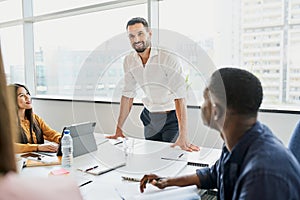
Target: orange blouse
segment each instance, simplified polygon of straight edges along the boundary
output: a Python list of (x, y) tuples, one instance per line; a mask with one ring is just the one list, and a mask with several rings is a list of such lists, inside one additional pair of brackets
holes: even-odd
[[(33, 118), (37, 121), (43, 133), (44, 139), (49, 141), (52, 142), (59, 143), (59, 139), (61, 138), (61, 133), (59, 133), (56, 131), (50, 128), (44, 121), (44, 120), (37, 115), (35, 114), (33, 114)], [(16, 143), (16, 152), (19, 153), (35, 151), (37, 151), (37, 148), (38, 144), (31, 144), (30, 143), (24, 144), (20, 143)], [(29, 120), (26, 119), (21, 121), (21, 127), (23, 128), (24, 132), (26, 135), (28, 140), (30, 140), (30, 125)], [(37, 142), (35, 134), (33, 134), (33, 138), (34, 142), (35, 143)]]

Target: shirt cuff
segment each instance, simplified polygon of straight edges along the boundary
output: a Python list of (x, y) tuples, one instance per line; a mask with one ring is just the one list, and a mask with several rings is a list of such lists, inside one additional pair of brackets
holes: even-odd
[(186, 98), (187, 92), (186, 87), (184, 86), (179, 88), (178, 88), (175, 94), (174, 93), (175, 98), (174, 99)]
[(122, 94), (124, 96), (130, 98), (134, 98), (136, 96), (136, 92), (123, 91)]
[(210, 178), (210, 168), (204, 168), (202, 169), (198, 169), (197, 168), (196, 173), (200, 181), (201, 187), (199, 188), (204, 189), (212, 189), (212, 186), (213, 184)]

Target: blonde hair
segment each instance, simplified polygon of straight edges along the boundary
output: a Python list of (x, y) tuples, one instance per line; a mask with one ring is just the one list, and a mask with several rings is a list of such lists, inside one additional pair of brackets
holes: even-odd
[(14, 136), (17, 130), (15, 120), (16, 122), (16, 115), (14, 111), (13, 106), (14, 101), (11, 101), (11, 95), (15, 95), (8, 90), (6, 80), (1, 49), (1, 43), (0, 46), (0, 112), (2, 116), (0, 120), (0, 156), (2, 160), (0, 163), (0, 172), (4, 174), (8, 172), (12, 171), (16, 172), (16, 165), (14, 147), (13, 145), (14, 141)]

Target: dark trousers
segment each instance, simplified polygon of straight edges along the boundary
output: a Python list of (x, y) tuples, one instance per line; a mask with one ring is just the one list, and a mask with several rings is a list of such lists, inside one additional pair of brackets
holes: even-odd
[(179, 134), (178, 123), (178, 122), (175, 110), (170, 111), (166, 113), (156, 113), (158, 112), (153, 113), (149, 112), (146, 108), (144, 108), (140, 116), (141, 121), (142, 120), (144, 127), (144, 135), (147, 140), (161, 141), (166, 142), (175, 142)]

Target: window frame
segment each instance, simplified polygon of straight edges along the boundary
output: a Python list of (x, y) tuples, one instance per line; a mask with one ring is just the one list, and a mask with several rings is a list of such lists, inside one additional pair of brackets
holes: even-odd
[[(146, 4), (148, 13), (148, 20), (151, 27), (159, 29), (159, 0), (118, 0), (101, 3), (69, 9), (61, 11), (44, 14), (35, 16), (33, 12), (33, 0), (22, 0), (22, 19), (18, 19), (2, 22), (0, 24), (0, 28), (16, 26), (17, 25), (23, 25), (24, 49), (24, 58), (25, 78), (25, 82), (31, 91), (33, 98), (42, 99), (71, 100), (66, 98), (55, 98), (40, 97), (36, 96), (36, 79), (31, 77), (33, 73), (35, 78), (35, 64), (33, 23), (44, 21), (72, 16), (80, 15), (89, 13), (109, 10), (111, 9), (122, 8), (135, 5)], [(283, 105), (277, 109), (261, 109), (260, 112), (275, 112), (286, 113), (299, 114), (300, 111), (296, 110), (290, 110)], [(94, 101), (100, 103), (116, 103), (118, 102), (101, 101)], [(189, 105), (189, 107), (194, 108), (194, 107), (198, 108), (200, 106), (194, 105)], [(76, 99), (72, 99), (72, 101), (77, 101)], [(138, 106), (140, 103), (137, 103)]]

